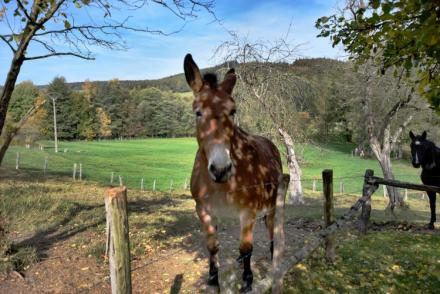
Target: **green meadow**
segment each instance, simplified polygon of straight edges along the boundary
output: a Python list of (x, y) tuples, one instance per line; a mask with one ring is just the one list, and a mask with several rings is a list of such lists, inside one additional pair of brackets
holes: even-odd
[[(53, 142), (49, 141), (39, 142), (46, 147), (42, 151), (35, 148), (27, 149), (23, 147), (13, 146), (7, 152), (4, 162), (6, 168), (15, 168), (16, 154), (20, 152), (20, 170), (33, 173), (37, 176), (43, 175), (43, 168), (46, 156), (49, 160), (45, 177), (65, 177), (67, 182), (72, 176), (74, 163), (78, 164), (78, 171), (81, 162), (83, 180), (98, 182), (103, 185), (110, 184), (112, 172), (114, 175), (113, 184), (118, 184), (120, 175), (124, 184), (132, 189), (140, 189), (142, 177), (144, 181), (144, 188), (151, 191), (156, 180), (156, 190), (169, 191), (171, 185), (173, 190), (180, 190), (184, 188), (185, 181), (189, 181), (195, 153), (197, 149), (197, 144), (195, 138), (174, 138), (172, 139), (154, 139), (116, 140), (59, 142), (59, 153), (54, 153)], [(362, 191), (363, 176), (366, 169), (374, 169), (376, 175), (382, 175), (378, 162), (373, 159), (363, 159), (351, 156), (353, 145), (332, 143), (325, 145), (298, 145), (296, 151), (299, 156), (303, 174), (302, 179), (305, 191), (311, 190), (315, 178), (317, 191), (321, 190), (321, 173), (323, 169), (334, 169), (334, 190), (337, 194), (343, 181), (345, 194), (358, 194)], [(414, 169), (407, 160), (393, 161), (393, 168), (397, 179), (415, 182), (419, 182), (419, 170)]]

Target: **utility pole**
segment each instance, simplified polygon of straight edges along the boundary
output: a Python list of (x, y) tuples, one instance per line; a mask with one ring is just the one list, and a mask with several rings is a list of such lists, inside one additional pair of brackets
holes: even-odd
[(54, 131), (54, 135), (55, 149), (55, 153), (58, 153), (58, 149), (57, 134), (57, 125), (56, 114), (56, 110), (55, 97), (49, 97), (52, 99), (53, 105), (53, 109)]

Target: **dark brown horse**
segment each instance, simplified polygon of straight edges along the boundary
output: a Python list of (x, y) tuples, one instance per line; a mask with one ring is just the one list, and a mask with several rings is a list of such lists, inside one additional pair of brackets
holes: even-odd
[[(411, 139), (411, 145), (412, 165), (416, 168), (422, 167), (421, 179), (423, 184), (440, 187), (440, 149), (432, 142), (428, 140), (426, 130), (420, 135), (416, 135), (410, 130), (409, 135)], [(427, 192), (429, 198), (431, 215), (430, 222), (428, 225), (428, 229), (435, 229), (434, 224), (436, 221), (436, 192)]]
[(271, 252), (273, 253), (274, 218), (277, 189), (282, 177), (282, 166), (279, 152), (274, 144), (265, 138), (248, 134), (234, 124), (235, 102), (231, 95), (236, 82), (236, 77), (234, 69), (229, 70), (221, 83), (217, 83), (217, 77), (212, 74), (202, 75), (189, 53), (184, 59), (184, 68), (186, 79), (195, 96), (193, 108), (196, 119), (196, 132), (198, 147), (191, 178), (191, 192), (196, 204), (196, 209), (207, 238), (207, 247), (210, 254), (209, 263), (209, 274), (208, 285), (218, 285), (218, 256), (219, 244), (216, 232), (216, 227), (213, 223), (213, 212), (218, 205), (226, 205), (231, 212), (238, 211), (241, 227), (241, 235), (239, 249), (239, 258), (244, 264), (242, 293), (251, 290), (253, 278), (250, 261), (253, 247), (253, 229), (258, 211), (262, 210), (266, 213), (265, 217), (271, 243)]

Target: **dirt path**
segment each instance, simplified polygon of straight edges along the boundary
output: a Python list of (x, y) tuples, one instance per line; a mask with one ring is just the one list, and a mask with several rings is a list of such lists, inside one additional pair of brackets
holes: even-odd
[[(135, 256), (132, 262), (132, 281), (134, 293), (217, 293), (217, 288), (207, 288), (206, 283), (208, 264), (203, 234), (198, 230), (199, 224), (194, 214), (192, 201), (185, 198), (146, 202), (132, 202), (131, 215), (133, 222), (133, 232), (142, 233), (151, 225), (159, 231), (166, 229), (165, 236), (175, 235), (183, 237), (168, 247), (161, 247)], [(85, 254), (88, 243), (95, 241), (104, 242), (103, 232), (90, 230), (79, 231), (74, 237), (64, 238), (60, 240), (53, 240), (46, 235), (44, 240), (52, 240), (44, 251), (44, 257), (37, 263), (26, 269), (21, 277), (18, 273), (12, 273), (5, 277), (0, 277), (0, 293), (110, 293), (107, 262), (98, 261), (95, 256)], [(236, 286), (239, 287), (242, 270), (235, 260), (238, 255), (239, 233), (239, 224), (236, 220), (220, 219), (219, 223), (220, 255), (221, 270), (234, 271), (237, 278)], [(286, 220), (285, 226), (287, 255), (303, 246), (306, 239), (321, 228), (321, 221), (295, 218)], [(252, 259), (255, 281), (265, 276), (270, 263), (269, 242), (263, 220), (258, 220), (255, 227), (254, 253)], [(373, 223), (372, 230), (410, 230), (421, 233), (427, 233), (419, 226), (411, 224), (387, 223)], [(162, 217), (169, 215), (176, 217), (171, 223), (150, 222), (152, 210)], [(81, 243), (78, 239), (85, 240)]]
[[(74, 246), (73, 241), (68, 239), (51, 246), (45, 253), (46, 257), (39, 262), (29, 267), (24, 273), (24, 278), (14, 272), (0, 281), (0, 293), (110, 293), (107, 263), (96, 262), (95, 257), (85, 256), (81, 247)], [(196, 232), (179, 244), (175, 248), (165, 249), (155, 252), (146, 258), (132, 260), (132, 280), (134, 293), (195, 293), (216, 292), (215, 289), (208, 289), (205, 282), (207, 275), (207, 253), (204, 247), (204, 238), (200, 232)], [(219, 227), (220, 251), (220, 261), (222, 265), (228, 260), (233, 266), (225, 270), (235, 270), (237, 277), (241, 277), (241, 267), (234, 261), (238, 254), (239, 232), (238, 222), (228, 221)], [(253, 262), (255, 280), (259, 279), (265, 275), (270, 261), (269, 244), (266, 230), (263, 221), (256, 223)], [(295, 222), (286, 224), (287, 239), (287, 252), (300, 247), (305, 237), (309, 236), (315, 229), (319, 229), (319, 224)], [(94, 236), (87, 236), (88, 232), (84, 232), (82, 238), (90, 238)]]

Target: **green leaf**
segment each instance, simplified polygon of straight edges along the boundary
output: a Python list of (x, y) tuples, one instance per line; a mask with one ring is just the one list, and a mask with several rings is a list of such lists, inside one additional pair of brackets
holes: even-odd
[(64, 20), (64, 26), (66, 29), (70, 29), (71, 27), (71, 25), (69, 21), (68, 20)]

